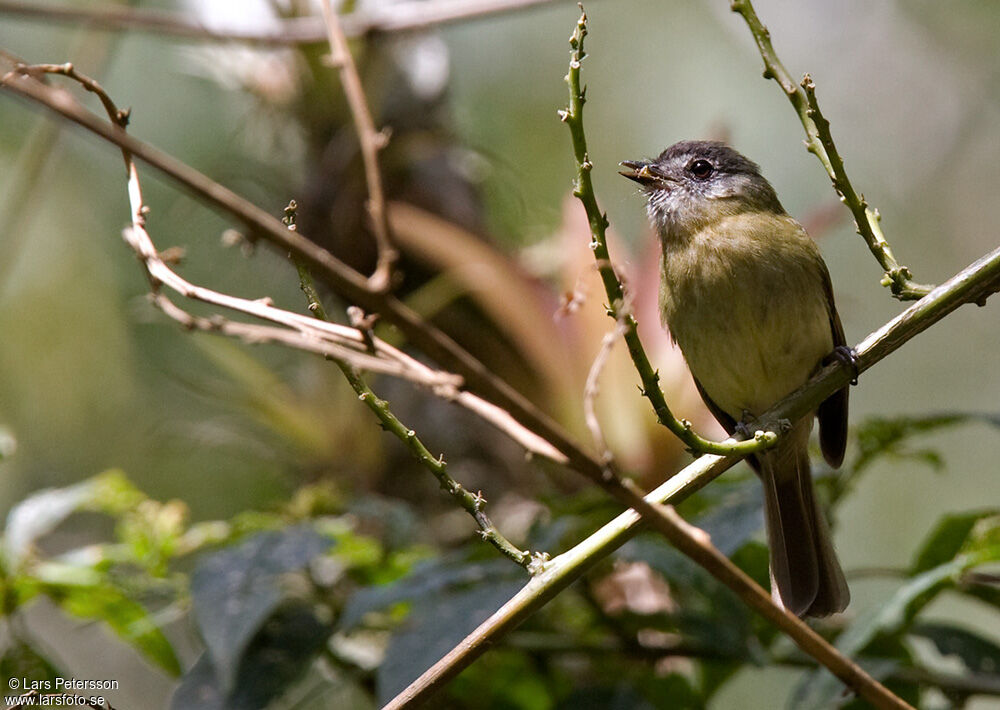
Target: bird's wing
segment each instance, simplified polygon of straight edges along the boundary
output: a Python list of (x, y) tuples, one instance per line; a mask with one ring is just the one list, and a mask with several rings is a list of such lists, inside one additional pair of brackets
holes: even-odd
[[(818, 408), (819, 431), (821, 450), (827, 463), (836, 469), (843, 462), (847, 438), (849, 387), (848, 385), (828, 397)], [(831, 280), (825, 265), (820, 262), (824, 288), (827, 300), (834, 347), (846, 345), (845, 333), (835, 306)]]

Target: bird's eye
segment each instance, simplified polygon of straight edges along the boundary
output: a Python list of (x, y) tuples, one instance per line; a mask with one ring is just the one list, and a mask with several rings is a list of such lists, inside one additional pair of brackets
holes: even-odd
[(711, 163), (703, 159), (693, 161), (689, 166), (688, 169), (692, 176), (699, 180), (707, 179), (713, 173), (713, 167)]

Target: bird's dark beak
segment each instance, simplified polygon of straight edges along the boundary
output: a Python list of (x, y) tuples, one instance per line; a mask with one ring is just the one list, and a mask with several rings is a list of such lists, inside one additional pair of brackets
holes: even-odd
[(642, 160), (636, 161), (631, 160), (621, 161), (619, 165), (627, 169), (619, 171), (619, 174), (640, 184), (646, 186), (655, 184), (663, 186), (666, 181), (665, 177), (651, 162)]

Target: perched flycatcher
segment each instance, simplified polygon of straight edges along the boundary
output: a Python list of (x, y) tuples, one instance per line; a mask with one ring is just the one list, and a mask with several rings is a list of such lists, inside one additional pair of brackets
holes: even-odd
[[(646, 194), (648, 216), (662, 243), (661, 315), (665, 326), (683, 354), (704, 402), (730, 434), (803, 384), (835, 350), (846, 351), (844, 334), (834, 303), (829, 273), (816, 245), (801, 225), (786, 213), (771, 186), (754, 163), (721, 142), (684, 141), (667, 148), (654, 160), (624, 161), (622, 175), (640, 183)], [(763, 481), (773, 599), (799, 616), (823, 616), (842, 611), (849, 602), (849, 591), (832, 545), (829, 528), (814, 499), (807, 445), (815, 416), (819, 417), (822, 454), (833, 468), (842, 463), (846, 441), (848, 388), (835, 392), (812, 413), (795, 422), (774, 447), (748, 459)]]

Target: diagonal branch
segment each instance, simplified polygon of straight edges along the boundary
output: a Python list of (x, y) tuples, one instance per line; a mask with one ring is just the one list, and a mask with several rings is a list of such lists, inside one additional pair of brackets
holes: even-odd
[(382, 177), (378, 160), (378, 153), (385, 145), (388, 138), (388, 133), (376, 129), (359, 75), (339, 18), (332, 6), (332, 0), (323, 0), (321, 6), (331, 52), (331, 63), (338, 70), (350, 110), (355, 124), (363, 160), (369, 198), (367, 206), (377, 250), (377, 266), (369, 281), (372, 290), (381, 293), (388, 292), (392, 285), (393, 267), (398, 258), (398, 253), (391, 238)]
[[(619, 516), (572, 549), (556, 557), (546, 565), (544, 573), (536, 577), (452, 651), (434, 665), (386, 707), (397, 708), (416, 706), (491, 647), (497, 638), (515, 628), (592, 567), (642, 530), (641, 523), (650, 518), (630, 510)], [(866, 370), (895, 351), (915, 336), (965, 303), (978, 303), (1000, 287), (1000, 252), (999, 248), (970, 265), (867, 337), (856, 346), (859, 370)], [(760, 419), (765, 422), (797, 418), (849, 382), (854, 375), (840, 363), (824, 368), (804, 386), (768, 411)], [(738, 458), (704, 455), (645, 497), (650, 504), (679, 503), (736, 463)], [(809, 643), (815, 642), (811, 630), (794, 617), (795, 631), (790, 631), (788, 615), (772, 618), (773, 611), (753, 593), (762, 606), (754, 608), (788, 634), (803, 648), (804, 635), (810, 635)], [(735, 590), (744, 599), (749, 598), (742, 592)]]

